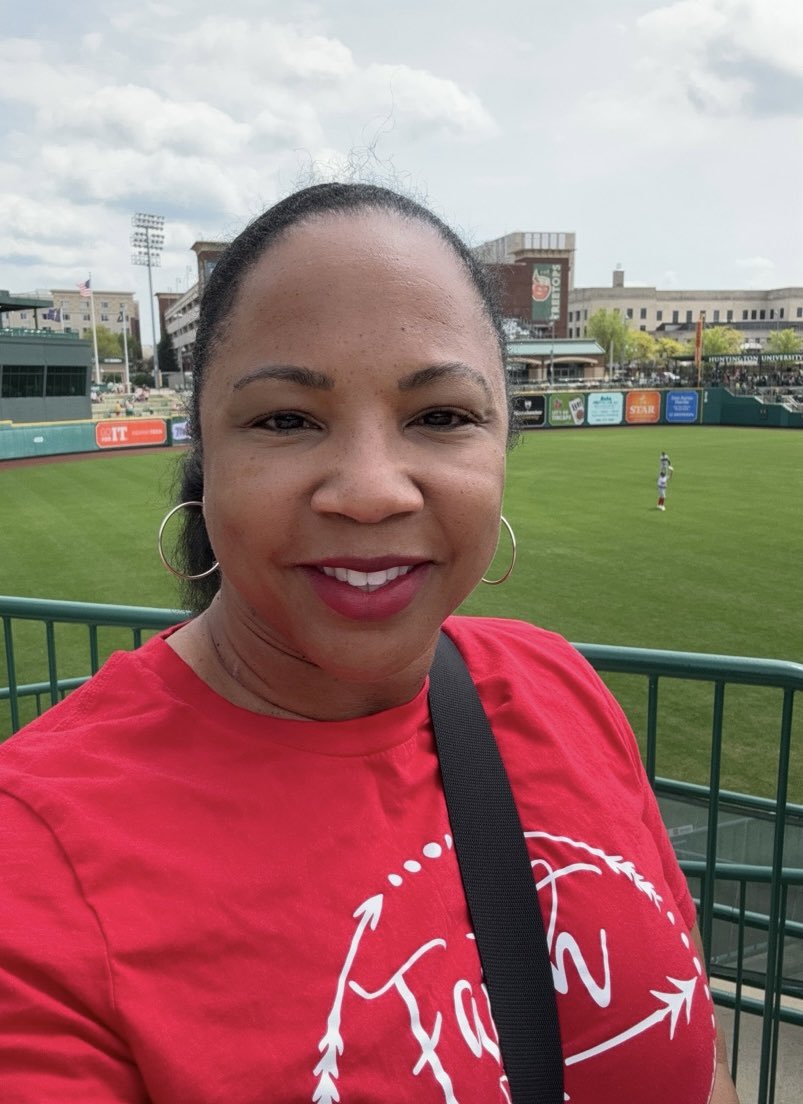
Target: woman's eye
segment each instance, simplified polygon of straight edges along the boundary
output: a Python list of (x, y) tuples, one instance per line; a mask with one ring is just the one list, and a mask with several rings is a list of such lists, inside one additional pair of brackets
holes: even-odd
[(426, 412), (418, 417), (417, 422), (429, 428), (446, 429), (459, 428), (463, 426), (476, 424), (478, 419), (464, 411), (445, 409), (434, 409)]
[(256, 427), (279, 433), (286, 433), (314, 427), (310, 420), (303, 415), (294, 412), (282, 411), (259, 419), (252, 424)]

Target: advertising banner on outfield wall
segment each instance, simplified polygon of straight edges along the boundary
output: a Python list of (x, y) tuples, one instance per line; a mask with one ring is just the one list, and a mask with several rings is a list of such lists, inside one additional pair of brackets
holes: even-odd
[(191, 439), (188, 429), (188, 424), (186, 419), (173, 419), (171, 422), (171, 439), (174, 444), (187, 442)]
[(111, 420), (98, 421), (95, 426), (95, 438), (98, 448), (103, 449), (154, 446), (167, 444), (167, 425), (165, 419), (143, 419)]
[(624, 395), (620, 392), (593, 392), (588, 395), (587, 404), (586, 419), (588, 425), (617, 425), (622, 423), (624, 410)]
[(575, 392), (552, 393), (549, 398), (549, 425), (554, 426), (582, 426), (585, 420), (585, 410), (586, 394)]
[(522, 395), (514, 397), (513, 404), (517, 423), (524, 428), (539, 428), (544, 426), (546, 414), (546, 397), (542, 394), (535, 395)]
[(660, 391), (654, 390), (627, 392), (625, 417), (628, 424), (654, 424), (660, 421), (661, 399)]
[(665, 421), (670, 424), (685, 423), (693, 423), (697, 421), (699, 409), (699, 392), (692, 390), (680, 390), (678, 391), (670, 391), (666, 393)]

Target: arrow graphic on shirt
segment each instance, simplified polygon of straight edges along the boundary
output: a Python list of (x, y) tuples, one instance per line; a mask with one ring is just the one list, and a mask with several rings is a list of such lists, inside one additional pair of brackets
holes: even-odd
[(375, 931), (383, 906), (384, 894), (377, 894), (361, 904), (353, 914), (358, 923), (351, 940), (349, 950), (339, 976), (334, 1001), (327, 1020), (327, 1029), (318, 1046), (323, 1055), (312, 1073), (319, 1077), (312, 1099), (315, 1104), (331, 1104), (341, 1100), (334, 1080), (339, 1076), (337, 1058), (343, 1051), (343, 1041), (340, 1029), (343, 999), (350, 970), (354, 962), (363, 935), (368, 927)]
[(677, 992), (664, 992), (653, 990), (649, 991), (663, 1006), (644, 1019), (608, 1040), (566, 1059), (565, 1064), (570, 1065), (579, 1063), (624, 1043), (669, 1018), (669, 1039), (673, 1039), (678, 1020), (685, 1008), (686, 1023), (690, 1020), (692, 1001), (698, 978), (694, 977), (687, 980), (678, 980), (667, 976), (667, 981), (676, 987)]

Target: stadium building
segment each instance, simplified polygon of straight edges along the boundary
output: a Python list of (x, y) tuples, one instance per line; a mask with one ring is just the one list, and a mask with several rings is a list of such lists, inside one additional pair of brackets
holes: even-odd
[(778, 330), (793, 329), (803, 338), (803, 286), (764, 290), (663, 290), (652, 287), (626, 287), (624, 269), (616, 268), (610, 287), (571, 288), (568, 298), (568, 337), (587, 338), (587, 320), (598, 310), (614, 310), (622, 314), (633, 328), (658, 336), (669, 336), (685, 341), (692, 339), (698, 317), (704, 311), (706, 326), (727, 326), (743, 333), (745, 346), (760, 352), (770, 334)]
[[(10, 328), (27, 329), (72, 334), (92, 339), (92, 319), (89, 299), (82, 296), (77, 287), (70, 289), (38, 290), (25, 299), (39, 302), (38, 306), (3, 310), (0, 324)], [(125, 291), (93, 290), (96, 326), (102, 326), (119, 335), (126, 329), (129, 338), (140, 339), (139, 306), (133, 293)]]
[(197, 270), (197, 282), (183, 294), (169, 293), (158, 293), (156, 297), (158, 302), (162, 332), (169, 335), (176, 355), (179, 380), (165, 380), (166, 385), (183, 385), (187, 377), (192, 371), (192, 357), (198, 320), (199, 303), (205, 284), (219, 257), (227, 249), (228, 242), (196, 241), (191, 247), (196, 256)]
[[(51, 299), (35, 296), (10, 294), (0, 290), (0, 423), (28, 423), (91, 418), (90, 381), (93, 357), (91, 340), (82, 340), (78, 333), (40, 327), (37, 323), (43, 314), (53, 309)], [(31, 325), (11, 325), (8, 321), (20, 318)]]

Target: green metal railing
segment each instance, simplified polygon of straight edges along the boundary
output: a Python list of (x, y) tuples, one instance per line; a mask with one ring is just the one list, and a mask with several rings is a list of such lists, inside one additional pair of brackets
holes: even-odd
[[(803, 663), (581, 644), (576, 646), (600, 673), (634, 676), (646, 682), (644, 757), (647, 773), (659, 797), (696, 803), (704, 820), (705, 851), (703, 860), (680, 858), (698, 901), (705, 954), (715, 1002), (733, 1012), (730, 1049), (734, 1077), (745, 1071), (740, 1052), (747, 1016), (759, 1029), (758, 1054), (750, 1073), (756, 1084), (755, 1104), (775, 1104), (777, 1093), (788, 1089), (777, 1084), (778, 1057), (782, 1026), (800, 1036), (794, 1045), (803, 1049), (803, 858), (792, 866), (784, 865), (788, 826), (798, 832), (803, 854), (803, 807), (789, 802), (795, 696), (803, 691)], [(7, 682), (0, 690), (0, 740), (56, 702), (96, 672), (112, 647), (136, 647), (150, 634), (187, 618), (183, 611), (0, 597)], [(781, 696), (778, 731), (765, 727), (778, 758), (772, 798), (730, 792), (721, 788), (726, 688), (733, 685), (774, 688)], [(712, 692), (708, 785), (697, 785), (656, 776), (661, 684), (668, 679), (710, 684)], [(753, 816), (772, 826), (768, 861), (759, 863), (724, 861), (717, 849), (721, 810), (737, 808), (747, 817)], [(26, 659), (37, 655), (36, 679), (24, 683), (18, 679), (18, 634), (26, 635)], [(82, 641), (70, 640), (72, 671), (61, 671), (62, 646), (56, 632), (69, 625)], [(736, 933), (736, 950), (717, 951), (714, 935), (722, 928)], [(748, 908), (749, 893), (757, 890), (765, 894), (761, 908)], [(748, 954), (762, 963), (760, 970), (746, 968)], [(794, 1085), (795, 1099), (803, 1099), (803, 1086)], [(748, 946), (747, 932), (758, 933)]]

